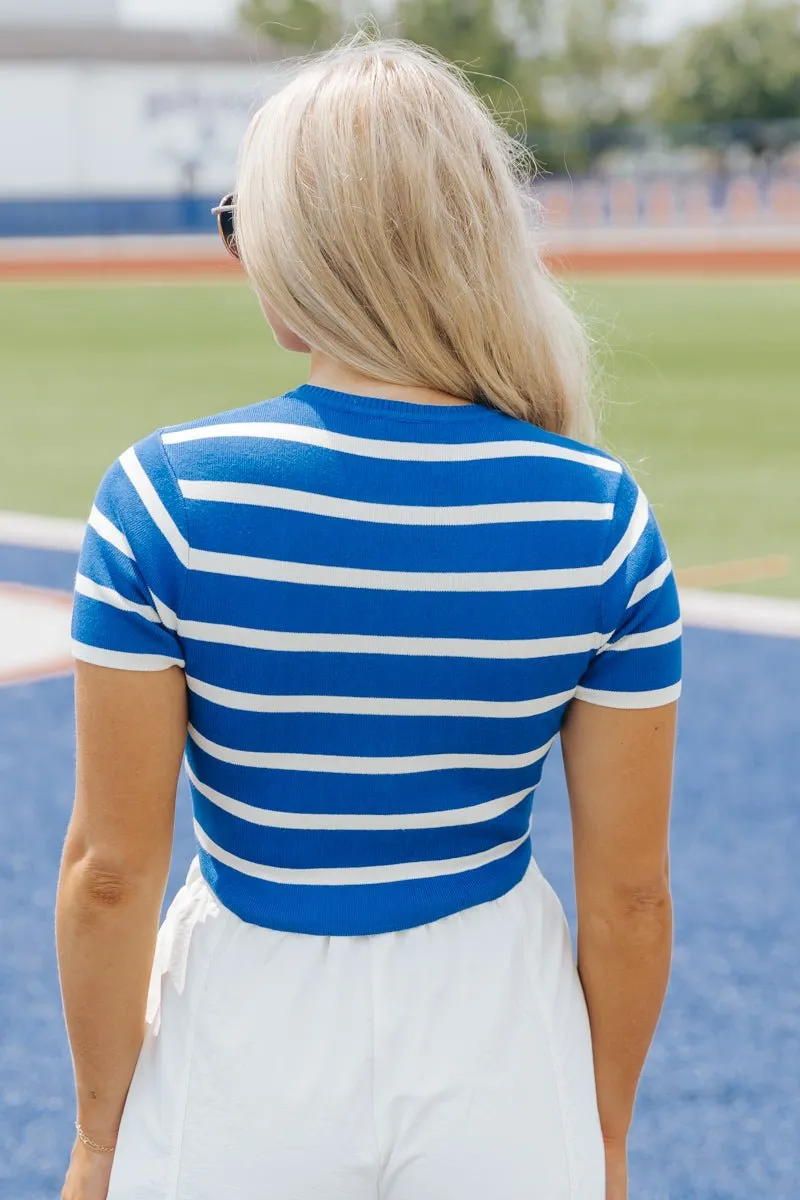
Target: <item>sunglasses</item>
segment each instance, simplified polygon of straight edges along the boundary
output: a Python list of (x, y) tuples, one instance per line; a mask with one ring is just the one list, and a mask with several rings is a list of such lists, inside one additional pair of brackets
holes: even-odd
[(211, 210), (212, 214), (216, 216), (219, 234), (229, 254), (238, 261), (240, 257), (236, 241), (234, 222), (234, 216), (236, 205), (236, 193), (227, 193), (220, 201), (218, 205)]

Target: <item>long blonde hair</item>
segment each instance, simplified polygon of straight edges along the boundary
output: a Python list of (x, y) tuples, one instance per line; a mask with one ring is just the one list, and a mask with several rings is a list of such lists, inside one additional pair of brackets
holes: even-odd
[(299, 338), (365, 375), (386, 382), (428, 387), (484, 404), (559, 434), (591, 440), (593, 434), (588, 341), (585, 331), (545, 267), (537, 244), (538, 205), (530, 193), (524, 150), (495, 120), (456, 68), (412, 43), (359, 37), (305, 63), (295, 78), (267, 101), (253, 119), (243, 145), (237, 188), (236, 230), (241, 259), (254, 286)]

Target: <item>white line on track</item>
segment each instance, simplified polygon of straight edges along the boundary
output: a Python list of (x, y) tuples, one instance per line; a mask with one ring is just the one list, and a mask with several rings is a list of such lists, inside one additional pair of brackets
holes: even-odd
[[(682, 588), (681, 595), (684, 623), (688, 626), (789, 638), (800, 638), (800, 601), (781, 598)], [(76, 552), (81, 546), (85, 524), (79, 520), (48, 517), (0, 511), (0, 544)]]
[(55, 550), (78, 551), (81, 545), (85, 528), (85, 522), (78, 520), (17, 513), (0, 510), (0, 544)]
[(71, 600), (69, 594), (55, 590), (5, 583), (0, 585), (0, 686), (31, 681), (41, 678), (70, 673), (72, 667), (70, 644)]
[(689, 626), (789, 638), (800, 638), (800, 601), (774, 597), (681, 589), (681, 601), (684, 623)]

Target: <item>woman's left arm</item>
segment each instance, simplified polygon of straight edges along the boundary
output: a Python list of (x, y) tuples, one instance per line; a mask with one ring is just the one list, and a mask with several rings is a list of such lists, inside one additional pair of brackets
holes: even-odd
[[(159, 920), (171, 856), (176, 788), (188, 726), (184, 673), (177, 667), (156, 671), (119, 670), (76, 662), (77, 763), (75, 804), (66, 839), (59, 878), (56, 919), (58, 957), (65, 1016), (74, 1064), (78, 1121), (89, 1138), (102, 1145), (113, 1146), (144, 1034), (146, 1002)], [(63, 1195), (66, 1200), (103, 1200), (111, 1156), (96, 1154), (77, 1141)]]

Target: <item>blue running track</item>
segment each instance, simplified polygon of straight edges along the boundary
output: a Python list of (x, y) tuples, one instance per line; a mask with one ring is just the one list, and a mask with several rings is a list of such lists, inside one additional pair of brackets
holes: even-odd
[[(682, 714), (673, 828), (673, 878), (676, 909), (676, 953), (667, 1005), (643, 1081), (631, 1145), (631, 1200), (800, 1200), (800, 728), (798, 724), (800, 641), (691, 629), (686, 635), (686, 683)], [(74, 741), (71, 680), (59, 678), (0, 689), (0, 1196), (9, 1200), (53, 1200), (58, 1196), (72, 1135), (73, 1105), (70, 1060), (61, 1016), (53, 940), (53, 912), (58, 859), (71, 804)], [(558, 765), (554, 763), (537, 798), (533, 851), (572, 915), (570, 845), (566, 798)], [(0, 580), (70, 590), (76, 561), (72, 553), (0, 548)], [(181, 791), (169, 899), (175, 893), (193, 852), (187, 794)]]

